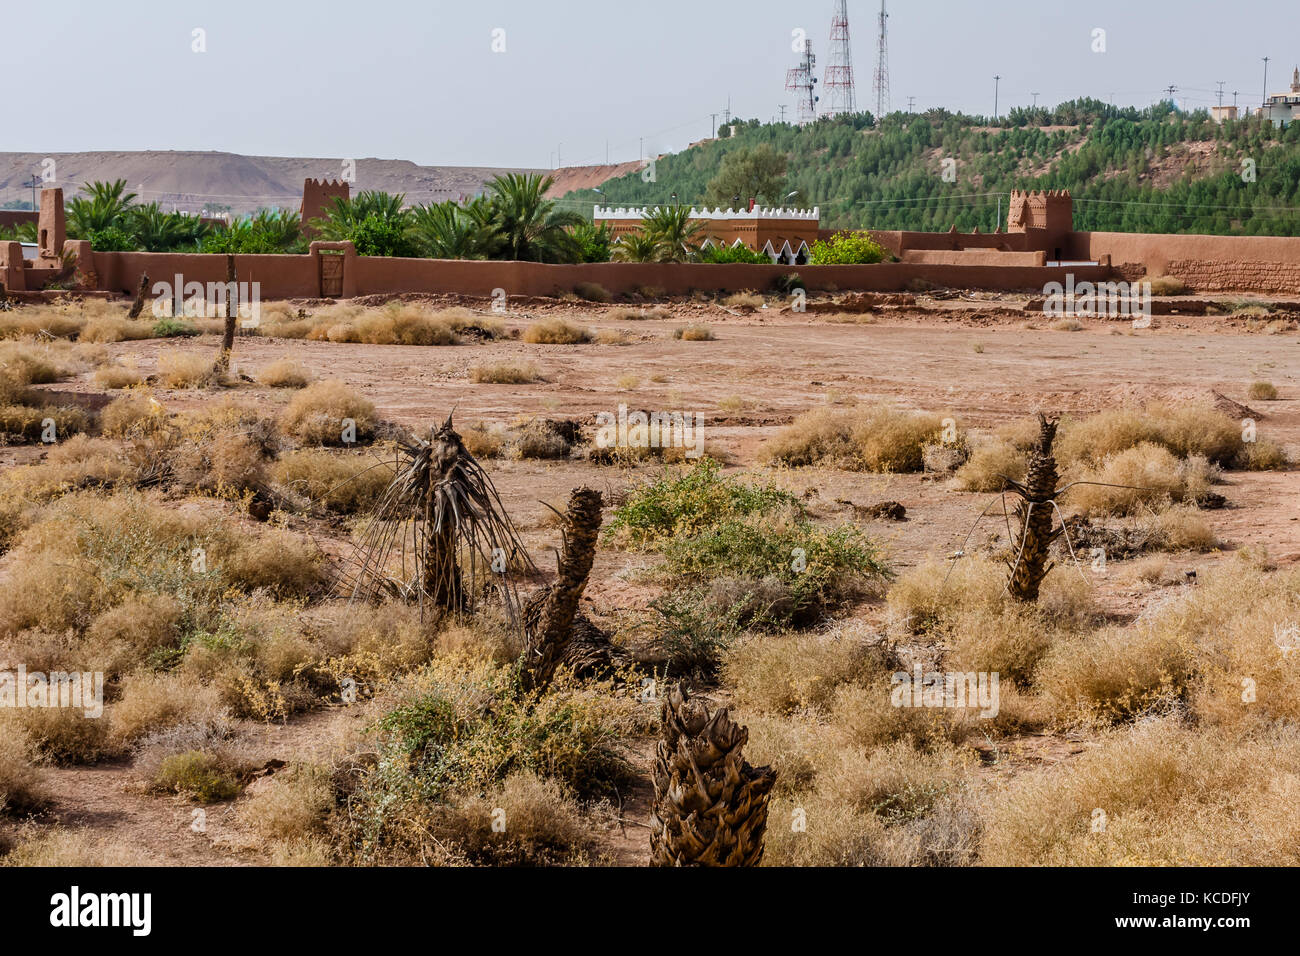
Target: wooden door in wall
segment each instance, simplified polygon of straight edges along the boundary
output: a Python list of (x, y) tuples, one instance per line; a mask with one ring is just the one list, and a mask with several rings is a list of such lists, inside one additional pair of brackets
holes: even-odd
[(337, 298), (342, 296), (343, 288), (344, 256), (340, 253), (322, 252), (319, 256), (319, 267), (320, 297), (325, 298)]

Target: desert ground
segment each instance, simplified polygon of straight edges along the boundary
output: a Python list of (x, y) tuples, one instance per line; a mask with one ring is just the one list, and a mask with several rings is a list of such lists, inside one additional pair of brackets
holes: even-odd
[[(386, 303), (265, 302), (263, 328), (237, 337), (228, 378), (174, 387), (175, 353), (218, 355), (217, 322), (199, 319), (192, 338), (13, 333), (0, 344), (49, 354), (62, 373), (29, 383), (44, 404), (85, 408), (95, 456), (112, 459), (143, 432), (106, 428), (107, 408), (123, 394), (145, 396), (166, 415), (201, 419), (231, 405), (280, 423), (301, 388), (263, 386), (261, 370), (288, 359), (312, 382), (338, 382), (374, 405), (377, 436), (329, 453), (366, 465), (394, 460), (393, 435), (427, 435), (450, 415), (485, 469), (540, 572), (520, 579), (523, 592), (551, 580), (567, 496), (583, 485), (603, 493), (606, 527), (646, 484), (699, 467), (677, 454), (603, 461), (583, 453), (599, 413), (627, 408), (701, 414), (705, 453), (728, 479), (786, 491), (815, 528), (850, 527), (870, 542), (887, 573), (835, 597), (815, 620), (735, 627), (702, 667), (666, 651), (653, 601), (686, 585), (658, 574), (661, 550), (606, 532), (581, 607), (641, 669), (634, 678), (593, 681), (561, 692), (608, 707), (622, 773), (589, 793), (563, 772), (502, 780), (480, 775), (423, 800), (452, 807), (447, 818), (388, 824), (377, 839), (327, 795), (329, 774), (379, 772), (355, 756), (380, 748), (374, 727), (446, 677), (444, 660), (508, 661), (509, 639), (456, 636), (402, 612), (429, 647), (408, 660), (380, 665), (355, 701), (322, 677), (260, 712), (180, 638), (180, 661), (130, 653), (109, 679), (107, 739), (88, 749), (15, 711), (23, 743), (4, 758), (0, 844), (8, 863), (107, 862), (196, 865), (554, 862), (646, 865), (659, 702), (640, 691), (646, 673), (685, 684), (750, 730), (746, 758), (775, 767), (766, 863), (1296, 863), (1298, 841), (1277, 807), (1300, 787), (1299, 656), (1274, 643), (1299, 621), (1300, 477), (1286, 463), (1205, 465), (1215, 501), (1178, 490), (1126, 506), (1092, 505), (1093, 524), (1132, 531), (1170, 513), (1196, 526), (1098, 564), (1087, 540), (1076, 563), (1059, 550), (1040, 609), (1008, 606), (1001, 585), (1010, 528), (996, 490), (966, 490), (950, 469), (903, 469), (832, 460), (793, 465), (771, 448), (879, 409), (954, 420), (967, 454), (1033, 424), (1038, 411), (1064, 416), (1062, 432), (1097, 415), (1160, 409), (1250, 423), (1287, 460), (1300, 456), (1300, 333), (1290, 313), (1228, 303), (1211, 315), (1158, 315), (1152, 328), (1092, 318), (1069, 330), (1022, 310), (1024, 297), (969, 295), (859, 312), (793, 313), (779, 296), (741, 302), (704, 297), (618, 305), (553, 299), (513, 300), (501, 315), (485, 299), (402, 297), (396, 308), (461, 317), (457, 344), (402, 345), (275, 335), (276, 322), (346, 321)], [(12, 668), (92, 661), (121, 595), (43, 597), (75, 608), (61, 619), (14, 596), (33, 588), (44, 520), (93, 522), (97, 499), (138, 507), (252, 538), (276, 529), (324, 555), (318, 582), (268, 597), (253, 584), (215, 599), (286, 627), (347, 628), (368, 612), (329, 590), (332, 564), (348, 561), (365, 508), (334, 510), (277, 475), (274, 463), (314, 443), (298, 436), (266, 454), (272, 475), (231, 491), (194, 478), (148, 481), (135, 458), (106, 481), (71, 478), (37, 494), (21, 475), (58, 461), (59, 445), (14, 437), (0, 452), (12, 526), (0, 562), (0, 645)], [(984, 725), (964, 714), (913, 723), (880, 706), (880, 674), (921, 661), (989, 671), (1004, 659), (1002, 716)], [(555, 457), (531, 458), (502, 437), (533, 420), (574, 421), (583, 434)], [(460, 843), (457, 834), (499, 804), (531, 823), (509, 854), (491, 849), (491, 834)], [(261, 649), (243, 672), (278, 688), (304, 683), (304, 667), (361, 650), (296, 649), (274, 678)], [(210, 773), (234, 781), (211, 796), (158, 764), (177, 755), (212, 755)], [(591, 342), (532, 343), (528, 328), (557, 320), (588, 331)], [(284, 492), (267, 523), (249, 516), (250, 488), (261, 482)], [(159, 695), (194, 695), (208, 710), (132, 701), (150, 681)], [(1101, 453), (1062, 468), (1070, 479), (1113, 475)], [(78, 316), (90, 307), (68, 303), (5, 312)], [(526, 381), (496, 384), (479, 369), (524, 368)], [(129, 389), (107, 388), (102, 368), (128, 369)], [(1236, 686), (1249, 674), (1259, 697), (1236, 706)], [(125, 304), (94, 304), (92, 312), (121, 323)], [(871, 516), (882, 501), (902, 505), (902, 520)], [(712, 337), (674, 336), (690, 326), (707, 326)], [(1059, 501), (1064, 517), (1080, 510), (1067, 492)]]

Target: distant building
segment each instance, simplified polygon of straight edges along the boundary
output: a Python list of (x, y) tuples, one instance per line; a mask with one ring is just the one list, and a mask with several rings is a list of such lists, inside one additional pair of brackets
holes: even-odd
[[(703, 245), (747, 246), (750, 250), (768, 255), (774, 263), (803, 264), (807, 262), (811, 246), (818, 239), (820, 215), (818, 206), (808, 210), (752, 206), (747, 209), (691, 209), (690, 219), (703, 223)], [(596, 205), (592, 220), (597, 224), (605, 223), (610, 226), (614, 239), (641, 231), (643, 218), (652, 207), (603, 207)]]
[(1257, 114), (1271, 120), (1276, 125), (1280, 127), (1286, 127), (1292, 120), (1300, 106), (1300, 67), (1297, 67), (1293, 75), (1293, 80), (1289, 92), (1276, 94), (1269, 96), (1265, 107), (1257, 111)]
[(1238, 119), (1239, 113), (1237, 106), (1215, 106), (1210, 109), (1211, 118), (1217, 123), (1221, 124), (1227, 121), (1234, 121)]

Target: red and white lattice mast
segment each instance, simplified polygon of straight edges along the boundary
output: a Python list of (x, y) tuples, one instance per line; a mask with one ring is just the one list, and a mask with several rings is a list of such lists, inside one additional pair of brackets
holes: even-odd
[(856, 95), (847, 7), (847, 0), (837, 0), (831, 27), (828, 64), (825, 76), (825, 87), (828, 92), (829, 107), (824, 115), (832, 116), (857, 113)]

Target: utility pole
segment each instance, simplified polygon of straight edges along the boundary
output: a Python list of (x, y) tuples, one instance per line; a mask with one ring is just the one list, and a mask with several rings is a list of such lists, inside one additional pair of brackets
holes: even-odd
[(914, 113), (914, 106), (915, 96), (908, 96), (908, 110), (909, 114)]
[(1234, 101), (1234, 109), (1236, 109), (1238, 105), (1238, 101), (1239, 91), (1233, 91)]
[(1217, 81), (1218, 91), (1218, 105), (1221, 109), (1223, 105), (1223, 100), (1225, 93), (1224, 89), (1225, 81)]
[(725, 114), (725, 121), (726, 125), (730, 125), (731, 110), (730, 105), (730, 96), (728, 96), (727, 105), (724, 112)]
[(644, 138), (643, 135), (640, 139), (640, 162), (644, 165)]
[(786, 104), (782, 104), (778, 107), (780, 111), (780, 122), (783, 123), (785, 122), (785, 112), (787, 108)]
[(562, 142), (557, 145), (556, 158), (557, 156), (557, 169), (562, 167), (562, 155), (561, 157)]
[(998, 99), (1001, 75), (995, 75), (995, 103), (994, 120), (996, 121), (998, 114)]
[(23, 184), (30, 186), (32, 190), (32, 209), (37, 210), (36, 195), (37, 187), (40, 181), (34, 172), (29, 183)]
[(1171, 84), (1166, 90), (1170, 102), (1173, 106), (1173, 101), (1174, 95), (1177, 91), (1177, 87), (1175, 85)]
[(715, 112), (711, 114), (712, 122), (712, 132), (711, 137), (716, 139), (717, 133), (717, 125), (716, 121), (719, 114)]
[(1037, 105), (1037, 98), (1041, 95), (1037, 91), (1031, 94), (1033, 98), (1033, 107), (1036, 111)]
[(1262, 103), (1263, 108), (1267, 108), (1268, 104), (1267, 84), (1268, 66), (1271, 57), (1262, 57), (1264, 65), (1264, 87)]

